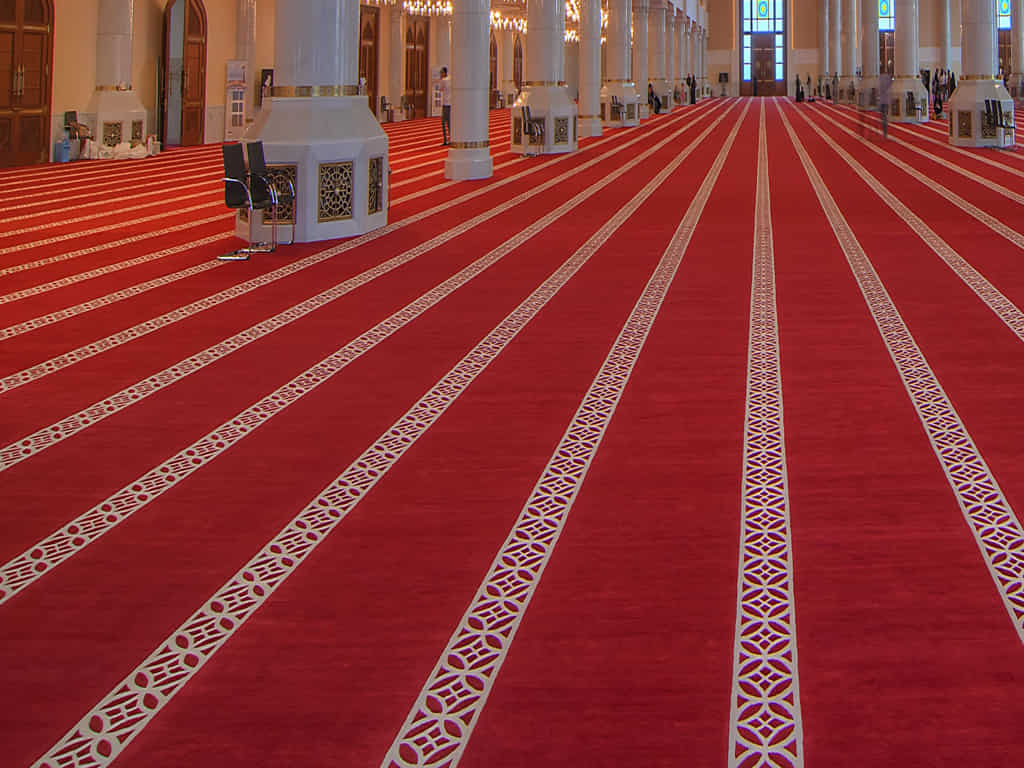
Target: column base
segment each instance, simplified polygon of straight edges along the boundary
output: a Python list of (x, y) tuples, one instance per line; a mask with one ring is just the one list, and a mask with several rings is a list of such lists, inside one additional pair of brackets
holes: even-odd
[(857, 88), (856, 83), (856, 79), (852, 76), (841, 76), (839, 79), (839, 93), (835, 101), (839, 103), (851, 105), (856, 105), (856, 92)]
[[(578, 150), (577, 107), (569, 97), (567, 86), (525, 86), (513, 105), (512, 122), (512, 138), (510, 150), (524, 155), (569, 153)], [(529, 107), (531, 120), (543, 122), (543, 133), (536, 140), (531, 136), (527, 126), (523, 124), (522, 107)]]
[(146, 140), (146, 111), (136, 91), (132, 89), (123, 91), (106, 89), (95, 91), (89, 103), (87, 111), (95, 116), (96, 126), (90, 126), (94, 140), (100, 145), (111, 147), (124, 143), (144, 144)]
[[(636, 127), (643, 118), (642, 109), (646, 109), (646, 102), (641, 103), (641, 97), (633, 81), (607, 81), (603, 84), (600, 94), (600, 119), (605, 127)], [(616, 111), (612, 109), (612, 96), (616, 98), (619, 106)]]
[(661, 111), (666, 112), (672, 111), (673, 106), (673, 89), (671, 83), (665, 79), (656, 79), (651, 81), (654, 91), (661, 101)]
[[(949, 101), (949, 143), (955, 146), (970, 147), (991, 147), (1002, 148), (1015, 146), (1014, 130), (1005, 126), (1013, 124), (1014, 118), (1013, 100), (1000, 79), (971, 79), (965, 76), (957, 80), (957, 87)], [(987, 120), (986, 100), (997, 100), (1003, 109), (1004, 126), (991, 123)]]
[(593, 137), (602, 135), (602, 122), (599, 114), (595, 116), (579, 116), (578, 121), (578, 125), (579, 137)]
[(891, 104), (889, 117), (891, 121), (905, 123), (924, 123), (929, 121), (928, 108), (928, 95), (919, 76), (894, 77), (891, 87)]
[(856, 84), (856, 105), (859, 110), (872, 111), (877, 111), (879, 107), (880, 90), (880, 77), (877, 75), (868, 75), (861, 78)]
[[(246, 133), (244, 140), (262, 140), (268, 167), (272, 175), (290, 178), (297, 192), (294, 205), (284, 207), (279, 218), (289, 223), (279, 228), (279, 237), (289, 239), (294, 225), (294, 239), (299, 242), (312, 242), (362, 234), (386, 225), (388, 201), (388, 139), (368, 106), (365, 95), (328, 98), (273, 98), (265, 100), (263, 110)], [(270, 224), (257, 212), (258, 219), (254, 224), (254, 236), (261, 240), (270, 240)], [(239, 217), (235, 231), (242, 237), (248, 237), (248, 224)]]
[(453, 142), (444, 163), (445, 178), (453, 180), (469, 180), (489, 178), (493, 175), (493, 163), (489, 148), (460, 148)]

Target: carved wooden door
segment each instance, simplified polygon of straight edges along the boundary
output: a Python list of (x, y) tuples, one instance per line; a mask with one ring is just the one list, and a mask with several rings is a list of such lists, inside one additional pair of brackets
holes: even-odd
[(410, 15), (407, 19), (406, 46), (406, 98), (414, 109), (414, 115), (418, 118), (426, 116), (427, 112), (430, 78), (428, 60), (429, 18), (424, 16)]
[(365, 78), (367, 94), (371, 111), (378, 114), (377, 61), (377, 45), (379, 22), (379, 8), (372, 6), (361, 5), (360, 10), (360, 30), (359, 78)]
[[(167, 109), (174, 108), (168, 96), (176, 90), (168, 80), (173, 77), (180, 77), (181, 101), (181, 131), (180, 142), (182, 146), (203, 144), (205, 135), (205, 100), (207, 33), (207, 17), (201, 0), (172, 0), (165, 9), (165, 24), (163, 68), (164, 75), (163, 92), (160, 97), (165, 128), (163, 135), (167, 135)], [(184, 38), (180, 49), (182, 53), (182, 67), (179, 74), (171, 64), (171, 51), (177, 48), (177, 41), (172, 41), (172, 7), (184, 3)]]
[(0, 0), (0, 166), (21, 165), (45, 161), (48, 157), (51, 84), (52, 38), (52, 9), (49, 0)]
[(753, 33), (751, 37), (751, 44), (752, 80), (756, 81), (755, 96), (774, 96), (776, 92), (776, 66), (775, 33)]

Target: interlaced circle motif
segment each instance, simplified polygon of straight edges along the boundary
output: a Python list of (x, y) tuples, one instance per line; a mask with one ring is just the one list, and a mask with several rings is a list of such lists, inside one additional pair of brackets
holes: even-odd
[(847, 259), (872, 314), (969, 526), (973, 533), (1020, 640), (1024, 643), (1024, 530), (980, 453), (902, 319), (867, 257), (783, 112), (783, 121)]
[[(749, 107), (749, 102), (729, 135), (624, 326), (537, 483), (523, 510), (425, 685), (382, 764), (386, 768), (450, 768), (458, 764), (524, 614), (561, 533), (564, 524), (676, 272)], [(691, 152), (724, 117), (724, 113), (690, 145)], [(684, 158), (674, 160), (671, 170)]]
[[(295, 569), (409, 449), (593, 253), (596, 247), (578, 252), (469, 353), (443, 379), (358, 458), (225, 585), (57, 743), (35, 766), (51, 768), (107, 766), (122, 750)], [(463, 273), (479, 274), (491, 262), (513, 249), (639, 164), (681, 133), (682, 128), (577, 195), (480, 260), (347, 346), (352, 359), (373, 346), (373, 339), (386, 337), (421, 310), (470, 278)], [(324, 362), (263, 401), (279, 405), (286, 398), (296, 399), (301, 388), (328, 375), (336, 364)], [(213, 436), (218, 441), (208, 449), (217, 454), (265, 416), (255, 414), (249, 419), (238, 418)], [(202, 460), (198, 452), (189, 458)]]
[(226, 231), (219, 234), (186, 243), (100, 267), (86, 272), (79, 273), (0, 296), (0, 305), (19, 301), (29, 297), (41, 294), (89, 280), (102, 275), (112, 274), (131, 267), (157, 260), (167, 256), (190, 251), (196, 248), (228, 238), (232, 235)]
[(781, 375), (775, 285), (773, 237), (764, 106), (760, 111), (745, 429), (740, 573), (733, 681), (729, 766), (798, 768), (803, 765), (802, 726), (799, 696), (789, 508), (786, 470)]
[[(202, 197), (209, 198), (220, 190), (212, 187), (206, 191), (193, 193), (185, 195), (176, 195), (172, 198), (162, 197), (151, 202), (128, 206), (118, 207), (116, 213), (120, 215), (133, 211), (160, 206), (166, 210), (169, 204)], [(10, 229), (3, 232), (0, 236), (4, 238), (26, 233), (49, 230), (53, 228), (54, 222), (50, 220), (18, 229)], [(74, 224), (99, 219), (106, 219), (110, 217), (110, 212), (104, 211), (75, 217), (64, 218), (59, 221), (60, 226)], [(49, 217), (49, 212), (45, 211), (41, 213), (30, 213), (17, 216), (4, 217), (4, 223), (9, 224), (13, 222), (44, 217)], [(127, 195), (122, 197), (104, 198), (104, 205), (124, 200), (138, 201), (141, 195)], [(209, 174), (204, 174), (196, 179), (206, 179)], [(187, 176), (185, 179), (175, 179), (181, 182), (189, 180)], [(35, 205), (46, 205), (42, 201)]]
[[(841, 156), (862, 179), (975, 293), (1014, 333), (1018, 338), (1024, 341), (1024, 313), (962, 257), (917, 215), (884, 186), (844, 149), (838, 145), (812, 121), (801, 113), (801, 115), (834, 151)], [(1024, 249), (1024, 236), (1009, 227), (936, 182), (930, 182), (930, 188), (1019, 247)], [(912, 175), (916, 173), (913, 168), (897, 158), (886, 154), (872, 144), (865, 145)], [(848, 129), (838, 126), (842, 130), (852, 134)]]
[[(204, 224), (216, 222), (228, 222), (231, 217), (220, 214), (153, 231), (114, 241), (100, 244), (28, 262), (21, 263), (0, 269), (0, 277), (26, 271), (69, 260), (85, 255), (96, 253), (177, 232), (191, 229)], [(181, 210), (192, 210), (202, 208), (209, 209), (209, 204)], [(25, 248), (36, 245), (26, 243)]]

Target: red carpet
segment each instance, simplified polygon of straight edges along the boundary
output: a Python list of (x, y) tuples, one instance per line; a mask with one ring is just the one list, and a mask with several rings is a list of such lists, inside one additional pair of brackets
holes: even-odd
[[(885, 142), (847, 109), (758, 99), (705, 102), (582, 142), (578, 154), (522, 159), (508, 152), (509, 112), (492, 112), (493, 179), (448, 183), (438, 120), (391, 124), (391, 224), (354, 240), (289, 246), (240, 264), (214, 260), (234, 245), (219, 190), (219, 147), (175, 150), (145, 161), (71, 164), (0, 172), (0, 189), (14, 189), (0, 236), (0, 634), (5, 652), (0, 720), (5, 765), (180, 765), (679, 766), (1015, 766), (1024, 658), (1024, 451), (1021, 237), (1016, 211), (1024, 180), (1015, 156), (946, 149), (934, 127), (894, 128)], [(776, 418), (785, 460), (765, 475), (744, 427)], [(162, 208), (140, 172), (186, 179)], [(769, 184), (756, 195), (759, 148)], [(775, 418), (756, 392), (777, 393)], [(782, 389), (752, 371), (777, 370)], [(768, 342), (749, 354), (753, 328)], [(88, 209), (73, 196), (94, 189)]]

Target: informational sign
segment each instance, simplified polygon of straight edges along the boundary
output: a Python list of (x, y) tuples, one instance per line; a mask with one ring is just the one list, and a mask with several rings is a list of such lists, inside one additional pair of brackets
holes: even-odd
[(243, 60), (230, 60), (226, 62), (225, 141), (239, 141), (245, 132), (247, 77), (248, 63)]

